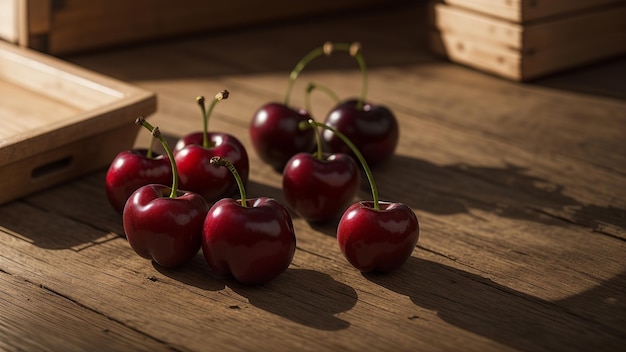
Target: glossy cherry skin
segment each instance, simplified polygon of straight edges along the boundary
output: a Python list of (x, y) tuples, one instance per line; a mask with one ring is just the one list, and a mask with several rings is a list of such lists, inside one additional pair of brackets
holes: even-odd
[(188, 135), (178, 141), (174, 149), (174, 155), (180, 179), (180, 188), (199, 194), (204, 197), (207, 202), (212, 203), (222, 198), (234, 196), (238, 191), (237, 184), (227, 168), (217, 168), (210, 164), (211, 157), (217, 156), (230, 160), (237, 170), (245, 186), (249, 176), (249, 161), (247, 153), (242, 143), (235, 137), (226, 133), (209, 132), (207, 136), (211, 147), (207, 148), (202, 147), (203, 137), (203, 132), (197, 132)]
[(115, 157), (107, 171), (105, 182), (105, 188), (107, 197), (110, 204), (118, 213), (122, 214), (125, 203), (133, 192), (142, 186), (149, 184), (171, 184), (172, 180), (172, 169), (168, 158), (157, 154), (154, 158), (147, 158), (147, 149), (134, 149), (121, 152)]
[(175, 198), (168, 198), (172, 188), (162, 185), (151, 184), (141, 187), (131, 195), (123, 211), (123, 226), (129, 243), (136, 253), (144, 258), (149, 259), (164, 267), (174, 267), (182, 265), (189, 260), (199, 251), (201, 244), (202, 225), (209, 209), (207, 202), (201, 196), (191, 192), (182, 192)]
[(400, 203), (379, 202), (379, 210), (373, 209), (373, 202), (362, 201), (354, 204), (348, 208), (340, 220), (337, 230), (337, 240), (341, 251), (346, 258), (354, 267), (362, 272), (389, 272), (403, 265), (411, 255), (419, 239), (419, 226), (417, 217), (411, 208), (404, 204)]
[(298, 153), (291, 158), (283, 170), (283, 191), (286, 201), (296, 213), (308, 221), (319, 222), (339, 218), (346, 209), (352, 202), (360, 183), (360, 171), (353, 158), (346, 154), (326, 154), (323, 159), (319, 159), (308, 153)]
[(268, 103), (260, 108), (255, 114), (251, 122), (249, 130), (252, 144), (256, 152), (262, 161), (270, 165), (277, 170), (282, 171), (287, 161), (294, 155), (300, 152), (308, 152), (312, 151), (315, 145), (315, 138), (313, 129), (300, 130), (299, 123), (310, 119), (309, 113), (305, 110), (295, 110), (283, 104), (277, 103)]
[[(325, 124), (338, 130), (354, 143), (370, 166), (380, 164), (387, 160), (394, 154), (399, 138), (399, 128), (397, 120), (392, 112), (387, 107), (380, 105), (373, 105), (365, 102), (362, 109), (357, 109), (358, 99), (352, 99), (343, 102), (334, 107), (327, 116)], [(323, 139), (332, 152), (353, 154), (348, 146), (330, 130), (323, 130), (322, 135)]]
[(265, 197), (248, 199), (244, 208), (239, 200), (225, 198), (214, 204), (209, 211), (204, 223), (202, 239), (202, 247), (205, 258), (210, 268), (218, 275), (224, 277), (232, 277), (241, 283), (254, 285), (269, 282), (284, 272), (291, 263), (295, 252), (296, 240), (294, 229), (291, 218), (284, 206), (274, 199)]

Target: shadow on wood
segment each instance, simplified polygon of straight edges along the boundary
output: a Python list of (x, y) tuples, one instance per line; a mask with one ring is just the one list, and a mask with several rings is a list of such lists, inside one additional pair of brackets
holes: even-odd
[(351, 287), (335, 280), (328, 274), (312, 270), (289, 268), (286, 272), (273, 281), (263, 286), (256, 287), (252, 286), (247, 286), (231, 281), (227, 283), (229, 287), (242, 296), (247, 298), (250, 304), (267, 311), (303, 325), (322, 330), (337, 330), (349, 328), (350, 323), (335, 316), (338, 314), (348, 311), (357, 303), (357, 292)]
[[(583, 203), (565, 194), (563, 186), (528, 174), (525, 168), (512, 165), (500, 168), (476, 166), (461, 164), (439, 166), (425, 160), (396, 155), (393, 160), (374, 172), (381, 199), (402, 202), (412, 206), (418, 213), (422, 211), (439, 215), (449, 215), (463, 213), (470, 213), (471, 208), (493, 213), (500, 217), (526, 220), (554, 226), (586, 226), (597, 232), (606, 234), (614, 237), (623, 238), (626, 228), (626, 210), (610, 206), (601, 206)], [(368, 184), (363, 184), (358, 195), (364, 199), (372, 199)]]
[(366, 275), (367, 279), (390, 290), (409, 297), (417, 306), (437, 312), (438, 316), (450, 324), (521, 351), (570, 351), (579, 349), (614, 351), (623, 349), (622, 342), (626, 335), (624, 320), (626, 316), (626, 301), (623, 288), (626, 284), (626, 271), (592, 289), (559, 301), (548, 301), (514, 290), (482, 277), (438, 263), (412, 257), (405, 265), (397, 271), (386, 275)]

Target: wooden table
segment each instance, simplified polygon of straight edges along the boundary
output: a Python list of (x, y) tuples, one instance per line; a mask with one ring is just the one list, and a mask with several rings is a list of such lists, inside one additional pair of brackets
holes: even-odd
[[(282, 201), (281, 176), (259, 160), (250, 143), (247, 127), (255, 110), (268, 101), (282, 101), (289, 72), (302, 55), (325, 41), (361, 41), (369, 70), (369, 100), (391, 107), (400, 122), (401, 137), (395, 158), (374, 171), (382, 198), (410, 204), (420, 220), (420, 240), (410, 260), (398, 271), (383, 275), (363, 275), (349, 265), (336, 246), (335, 223), (315, 226), (294, 216), (298, 244), (293, 263), (283, 275), (266, 285), (250, 287), (212, 275), (200, 252), (186, 267), (166, 270), (136, 255), (124, 238), (121, 217), (111, 209), (104, 195), (104, 170), (0, 207), (0, 350), (21, 351), (147, 350), (202, 351), (276, 350), (401, 351), (617, 351), (626, 348), (626, 66), (623, 58), (526, 84), (517, 84), (440, 60), (430, 54), (425, 45), (426, 8), (418, 4), (242, 29), (68, 57), (73, 62), (158, 93), (159, 111), (150, 120), (173, 139), (202, 127), (195, 97), (228, 89), (232, 96), (216, 106), (210, 128), (231, 133), (241, 138), (252, 158), (248, 196), (272, 196)], [(310, 80), (326, 84), (343, 97), (359, 94), (361, 78), (357, 65), (347, 56), (338, 55), (313, 62), (298, 79), (291, 102), (304, 105), (304, 87)], [(333, 103), (321, 92), (313, 95), (313, 114), (321, 120)], [(357, 198), (370, 198), (367, 184), (363, 184)], [(141, 132), (136, 145), (146, 146), (149, 136)]]

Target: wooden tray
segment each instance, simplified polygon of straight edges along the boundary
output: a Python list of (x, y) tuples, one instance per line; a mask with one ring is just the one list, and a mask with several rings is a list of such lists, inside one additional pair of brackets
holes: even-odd
[(133, 146), (139, 128), (132, 123), (138, 116), (147, 116), (156, 111), (156, 94), (81, 68), (47, 55), (0, 41), (0, 181), (2, 188), (0, 204), (107, 166), (119, 151)]

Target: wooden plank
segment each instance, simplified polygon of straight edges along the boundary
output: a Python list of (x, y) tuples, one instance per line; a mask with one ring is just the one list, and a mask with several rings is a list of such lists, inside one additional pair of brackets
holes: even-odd
[[(103, 351), (116, 351), (130, 349), (138, 351), (159, 351), (172, 350), (170, 346), (131, 329), (95, 311), (91, 310), (44, 287), (0, 271), (0, 283), (2, 287), (0, 294), (0, 309), (3, 313), (0, 317), (0, 348), (4, 351), (33, 350), (53, 350), (60, 346), (65, 351), (86, 351), (96, 346)], [(84, 339), (87, 335), (91, 339)]]
[(560, 1), (512, 0), (443, 0), (445, 3), (470, 9), (482, 13), (497, 17), (518, 23), (525, 23), (531, 21), (549, 18), (549, 17), (566, 15), (571, 13), (611, 4), (615, 4), (625, 2), (622, 0), (576, 0)]
[(273, 0), (269, 2), (243, 1), (236, 3), (225, 2), (209, 3), (199, 0), (189, 0), (173, 4), (167, 1), (149, 1), (145, 0), (129, 2), (125, 1), (91, 1), (87, 3), (79, 0), (63, 1), (63, 6), (53, 9), (52, 15), (54, 25), (51, 29), (48, 39), (47, 52), (57, 55), (130, 43), (223, 28), (230, 28), (238, 26), (246, 26), (289, 18), (295, 18), (337, 11), (342, 11), (382, 4), (381, 0), (370, 0), (360, 1), (352, 0), (339, 2), (326, 0), (304, 3), (293, 7), (291, 2), (283, 0)]
[(609, 33), (599, 37), (583, 37), (576, 41), (576, 45), (568, 46), (560, 46), (545, 50), (528, 54), (522, 60), (522, 80), (526, 81), (538, 78), (553, 73), (573, 68), (600, 60), (619, 56), (626, 53), (626, 31)]
[(466, 36), (481, 40), (488, 43), (522, 51), (525, 43), (526, 27), (519, 24), (496, 19), (473, 12), (467, 11), (462, 8), (440, 4), (435, 4), (432, 9), (432, 27), (441, 32), (458, 36)]
[(19, 38), (19, 14), (18, 16), (19, 3), (18, 5), (19, 0), (0, 0), (0, 39), (2, 39), (13, 43), (17, 43)]
[(521, 69), (522, 61), (522, 57), (521, 53), (513, 49), (490, 44), (480, 40), (433, 31), (431, 34), (431, 47), (434, 52), (441, 56), (457, 63), (461, 64), (510, 79), (520, 81), (524, 80), (524, 75)]
[[(626, 16), (626, 3), (619, 6), (612, 6), (592, 11), (588, 11), (572, 16), (564, 17), (551, 21), (525, 25), (523, 32), (523, 49), (531, 51), (538, 52), (545, 50), (568, 47), (572, 43), (584, 42), (579, 46), (584, 46), (584, 43), (594, 40), (601, 42), (608, 36), (619, 37), (619, 32), (624, 36), (623, 20)], [(616, 47), (615, 52), (626, 52), (626, 45), (623, 41), (613, 43), (604, 45), (611, 47)], [(588, 49), (594, 52), (599, 49), (598, 57), (602, 57), (603, 47)], [(578, 47), (578, 45), (574, 44), (570, 47)]]

